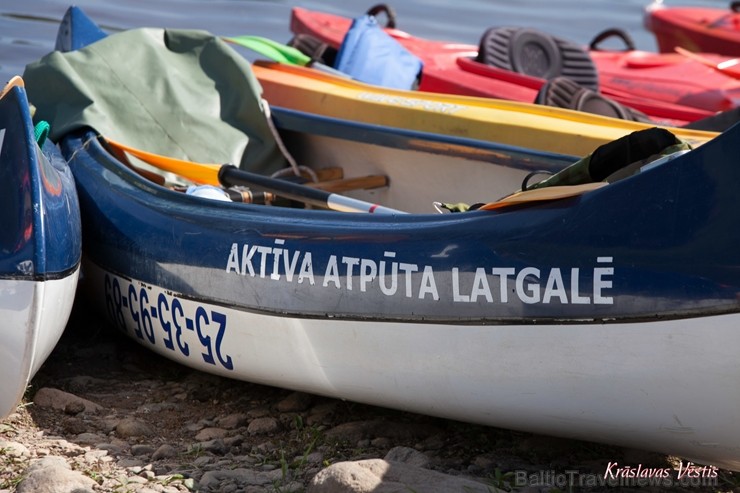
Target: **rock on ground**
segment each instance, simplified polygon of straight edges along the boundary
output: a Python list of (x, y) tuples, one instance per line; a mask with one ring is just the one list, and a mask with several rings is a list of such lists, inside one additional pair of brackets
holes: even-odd
[(20, 482), (16, 488), (17, 493), (93, 493), (93, 486), (96, 485), (95, 481), (78, 471), (73, 471), (63, 458), (50, 456), (37, 460), (30, 465), (27, 471), (27, 477)]
[(445, 474), (415, 466), (397, 462), (392, 462), (380, 459), (371, 459), (361, 461), (337, 463), (319, 472), (312, 480), (307, 493), (404, 493), (413, 492), (436, 493), (496, 493), (495, 488), (481, 482), (465, 478)]

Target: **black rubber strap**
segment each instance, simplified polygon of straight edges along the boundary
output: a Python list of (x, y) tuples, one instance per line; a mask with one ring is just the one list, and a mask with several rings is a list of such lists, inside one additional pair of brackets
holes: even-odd
[(633, 40), (626, 32), (621, 29), (616, 28), (612, 28), (604, 31), (597, 35), (591, 42), (589, 46), (590, 50), (600, 51), (598, 44), (612, 37), (616, 37), (622, 40), (625, 45), (624, 51), (632, 51), (636, 49)]
[(552, 176), (554, 173), (548, 170), (537, 170), (529, 173), (524, 178), (521, 186), (521, 190), (524, 191), (528, 190), (529, 186), (529, 180), (535, 176), (542, 175), (547, 175)]
[(385, 27), (388, 28), (396, 28), (396, 16), (395, 12), (391, 7), (386, 4), (376, 4), (367, 11), (367, 15), (376, 16), (381, 13), (386, 13), (387, 21)]

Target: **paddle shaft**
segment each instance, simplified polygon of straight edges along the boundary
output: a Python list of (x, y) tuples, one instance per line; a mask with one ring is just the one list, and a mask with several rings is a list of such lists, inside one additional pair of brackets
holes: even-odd
[(694, 60), (719, 72), (729, 77), (740, 79), (740, 58), (729, 59), (722, 62), (718, 63), (706, 58), (700, 54), (694, 53), (681, 47), (675, 47), (676, 52), (690, 59)]
[(360, 212), (380, 214), (403, 214), (403, 212), (375, 204), (313, 188), (303, 185), (268, 177), (242, 170), (232, 165), (224, 165), (219, 169), (218, 176), (219, 182), (226, 187), (240, 185), (260, 188), (286, 198), (311, 205), (323, 207), (338, 211), (349, 212)]
[(200, 184), (221, 185), (228, 187), (238, 185), (257, 187), (289, 199), (334, 210), (348, 212), (361, 212), (387, 214), (403, 214), (404, 212), (306, 186), (241, 170), (232, 165), (224, 165), (197, 163), (155, 154), (128, 146), (108, 138), (104, 138), (107, 145), (119, 152), (132, 154), (143, 161), (153, 166), (179, 175), (187, 179)]

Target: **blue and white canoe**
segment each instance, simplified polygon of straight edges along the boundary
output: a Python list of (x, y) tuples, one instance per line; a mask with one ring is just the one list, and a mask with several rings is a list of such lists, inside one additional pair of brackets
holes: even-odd
[[(501, 209), (453, 214), (363, 214), (252, 205), (210, 200), (172, 191), (150, 182), (115, 159), (89, 132), (69, 136), (61, 142), (78, 184), (86, 233), (86, 278), (92, 294), (117, 328), (168, 359), (214, 374), (367, 403), (489, 425), (656, 450), (740, 470), (740, 362), (736, 356), (740, 335), (740, 212), (737, 190), (740, 185), (740, 127), (735, 126), (724, 135), (667, 163), (574, 198)], [(405, 183), (394, 181), (386, 193), (405, 194)]]
[[(405, 155), (405, 174), (388, 167), (390, 183), (378, 196), (383, 205), (409, 204), (412, 213), (366, 214), (233, 203), (188, 195), (157, 185), (116, 159), (89, 129), (67, 135), (60, 144), (76, 178), (86, 234), (85, 277), (91, 298), (104, 308), (114, 326), (157, 353), (188, 366), (222, 376), (475, 423), (652, 450), (740, 471), (740, 362), (736, 355), (740, 334), (740, 210), (737, 191), (740, 186), (740, 127), (736, 126), (698, 148), (673, 159), (648, 166), (631, 177), (560, 200), (529, 201), (514, 206), (452, 214), (421, 213), (428, 195), (443, 194), (443, 187), (426, 192), (416, 185), (445, 163), (445, 146), (428, 144), (407, 152), (394, 146), (400, 134), (368, 144), (363, 128), (343, 126), (343, 136), (325, 137), (311, 132), (326, 121), (303, 113), (293, 115), (304, 124), (290, 129), (299, 142), (342, 142), (345, 164), (374, 174), (381, 155)], [(465, 160), (446, 160), (448, 166), (461, 166), (446, 187), (456, 193), (501, 181), (501, 166), (481, 167), (477, 173), (464, 173)], [(317, 162), (323, 145), (292, 147), (303, 163)], [(480, 148), (468, 141), (468, 157)]]
[(5, 88), (0, 99), (0, 260), (0, 406), (0, 420), (13, 412), (21, 400), (29, 382), (56, 345), (68, 321), (76, 291), (81, 257), (81, 228), (78, 199), (72, 175), (57, 147), (48, 142), (40, 149), (37, 143), (22, 79), (14, 78)]

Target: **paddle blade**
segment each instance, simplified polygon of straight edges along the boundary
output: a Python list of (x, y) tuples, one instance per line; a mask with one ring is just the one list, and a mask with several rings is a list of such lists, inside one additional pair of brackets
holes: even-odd
[(24, 83), (23, 79), (19, 76), (13, 76), (6, 84), (0, 92), (0, 99), (6, 95), (13, 87), (24, 87)]
[(605, 182), (597, 182), (578, 185), (556, 186), (547, 187), (518, 192), (503, 198), (496, 202), (488, 203), (479, 208), (481, 210), (493, 210), (509, 206), (556, 200), (574, 197), (581, 195), (585, 193), (602, 187), (609, 184)]
[(272, 60), (277, 62), (302, 66), (306, 66), (312, 59), (297, 49), (290, 46), (278, 43), (269, 39), (257, 36), (241, 35), (243, 36), (227, 37), (223, 38), (228, 42), (242, 46), (252, 50)]
[(219, 186), (218, 173), (221, 166), (216, 164), (202, 164), (159, 155), (131, 147), (104, 137), (105, 142), (112, 148), (129, 154), (157, 168), (174, 173), (196, 183)]
[(699, 54), (692, 52), (681, 47), (674, 47), (676, 52), (684, 56), (711, 68), (729, 77), (740, 79), (740, 59), (737, 58), (733, 59), (729, 59), (719, 63), (717, 63)]

